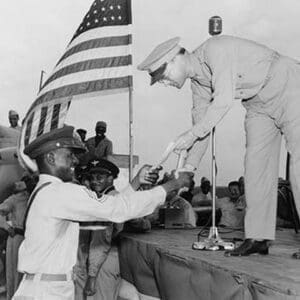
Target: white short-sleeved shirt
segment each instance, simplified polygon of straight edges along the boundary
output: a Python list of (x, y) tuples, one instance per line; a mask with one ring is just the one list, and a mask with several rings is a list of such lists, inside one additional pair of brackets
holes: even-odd
[(123, 222), (129, 219), (141, 217), (152, 213), (157, 206), (163, 204), (166, 196), (165, 190), (161, 187), (156, 187), (148, 191), (140, 191), (136, 192), (129, 186), (119, 194), (113, 196), (109, 195), (105, 195), (101, 198), (97, 198), (96, 194), (83, 186), (71, 183), (65, 183), (58, 178), (53, 176), (42, 174), (38, 183), (37, 188), (47, 181), (52, 183), (44, 187), (38, 192), (33, 202), (28, 215), (25, 238), (20, 247), (18, 268), (19, 272), (36, 273), (63, 274), (71, 272), (76, 260), (79, 232), (79, 225), (78, 221), (112, 221), (118, 223)]

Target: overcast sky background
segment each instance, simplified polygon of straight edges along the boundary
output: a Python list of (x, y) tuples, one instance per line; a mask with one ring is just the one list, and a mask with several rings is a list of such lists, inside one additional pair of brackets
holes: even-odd
[[(133, 14), (134, 107), (134, 151), (140, 158), (140, 162), (153, 164), (159, 159), (166, 147), (176, 136), (190, 127), (191, 123), (190, 111), (192, 102), (189, 82), (180, 90), (157, 85), (150, 87), (148, 74), (137, 71), (136, 66), (159, 43), (176, 36), (180, 36), (182, 45), (189, 50), (193, 50), (208, 38), (208, 19), (215, 14), (223, 18), (223, 33), (255, 40), (277, 50), (283, 54), (300, 59), (299, 18), (300, 0), (212, 0), (208, 1), (196, 0), (132, 0)], [(31, 0), (15, 1), (1, 0), (0, 5), (0, 26), (1, 30), (0, 49), (0, 104), (1, 110), (0, 125), (8, 125), (7, 114), (10, 109), (16, 109), (22, 118), (37, 94), (41, 69), (49, 74), (60, 57), (91, 4), (93, 0)], [(114, 142), (114, 153), (124, 154), (128, 153), (128, 94), (116, 95), (86, 99), (82, 101), (73, 102), (68, 118), (68, 123), (88, 130), (88, 137), (93, 135), (96, 121), (103, 120), (108, 123), (107, 136)], [(218, 184), (226, 184), (242, 175), (245, 139), (243, 126), (244, 110), (240, 104), (237, 100), (234, 106), (217, 128), (217, 142)], [(210, 177), (210, 164), (211, 155), (207, 152), (200, 167), (198, 177), (205, 176)], [(165, 170), (175, 168), (176, 154), (165, 164)], [(284, 175), (285, 154), (282, 158), (281, 175)]]

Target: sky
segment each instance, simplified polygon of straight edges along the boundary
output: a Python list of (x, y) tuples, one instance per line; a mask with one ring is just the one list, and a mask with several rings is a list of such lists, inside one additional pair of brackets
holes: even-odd
[[(215, 14), (223, 18), (223, 33), (254, 40), (275, 49), (281, 53), (300, 60), (299, 18), (300, 0), (212, 0), (208, 1), (198, 0), (132, 0), (133, 14), (133, 53), (134, 75), (133, 114), (134, 154), (138, 155), (141, 165), (145, 163), (154, 164), (158, 161), (169, 143), (178, 135), (191, 127), (190, 111), (192, 102), (189, 82), (180, 90), (159, 85), (149, 86), (150, 77), (144, 72), (137, 71), (136, 67), (156, 45), (170, 38), (177, 36), (181, 37), (181, 45), (188, 50), (193, 50), (208, 38), (208, 19)], [(23, 118), (28, 108), (35, 98), (38, 90), (41, 70), (46, 72), (45, 79), (51, 72), (93, 1), (91, 0), (57, 0), (45, 1), (37, 0), (9, 1), (0, 1), (0, 26), (1, 30), (0, 49), (0, 125), (8, 125), (7, 113), (11, 109), (17, 110)], [(103, 120), (108, 123), (107, 136), (113, 141), (115, 154), (128, 154), (128, 93), (87, 99), (73, 102), (66, 123), (88, 130), (88, 137), (93, 135), (96, 121)], [(245, 134), (243, 124), (245, 111), (237, 99), (234, 106), (217, 127), (216, 135), (218, 174), (217, 181), (218, 185), (226, 185), (229, 181), (238, 179), (243, 173), (243, 159), (245, 151)], [(196, 179), (204, 176), (211, 178), (211, 155), (208, 151), (200, 164)], [(176, 167), (177, 157), (174, 153), (164, 166), (166, 172)], [(284, 176), (285, 150), (283, 145), (280, 176)]]

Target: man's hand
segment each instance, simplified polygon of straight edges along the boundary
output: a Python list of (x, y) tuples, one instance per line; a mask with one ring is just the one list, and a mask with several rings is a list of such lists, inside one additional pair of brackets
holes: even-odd
[(176, 151), (187, 150), (192, 147), (195, 142), (198, 138), (197, 136), (193, 134), (191, 130), (189, 130), (178, 136), (174, 143), (175, 143), (174, 148), (175, 146), (174, 151)]
[(91, 296), (95, 294), (96, 292), (95, 286), (96, 284), (96, 277), (94, 277), (88, 276), (84, 289), (84, 294), (87, 296)]
[(194, 175), (194, 173), (192, 172), (180, 171), (178, 171), (175, 173), (176, 177), (175, 177), (178, 182), (180, 186), (180, 188), (187, 187), (189, 188), (193, 179)]
[(132, 181), (131, 184), (134, 190), (137, 190), (140, 186), (142, 184), (155, 184), (157, 181), (159, 177), (159, 171), (163, 168), (161, 167), (154, 169), (152, 169), (150, 165), (144, 165), (138, 172), (137, 174)]
[(184, 172), (181, 171), (177, 172), (175, 177), (171, 175), (171, 179), (163, 184), (162, 183), (162, 187), (167, 191), (165, 192), (169, 193), (173, 191), (178, 190), (184, 187), (190, 187), (191, 183), (193, 179), (194, 173), (192, 172)]

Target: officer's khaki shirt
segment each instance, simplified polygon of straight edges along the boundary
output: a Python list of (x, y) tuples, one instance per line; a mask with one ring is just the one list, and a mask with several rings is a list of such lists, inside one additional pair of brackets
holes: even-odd
[(79, 233), (79, 225), (78, 221), (111, 221), (120, 223), (132, 218), (135, 218), (150, 214), (156, 207), (164, 202), (166, 195), (165, 191), (161, 186), (148, 191), (136, 192), (129, 185), (124, 191), (119, 194), (114, 196), (108, 195), (98, 198), (95, 193), (80, 185), (62, 182), (59, 178), (48, 175), (42, 174), (38, 183), (37, 187), (46, 182), (51, 182), (51, 184), (41, 189), (34, 200), (28, 215), (25, 238), (19, 249), (19, 257), (18, 270), (22, 272), (33, 273), (39, 273), (62, 274), (70, 273), (76, 261)]
[[(248, 99), (254, 97), (262, 88), (267, 79), (269, 69), (274, 56), (279, 55), (272, 50), (255, 42), (231, 36), (222, 35), (210, 38), (194, 51), (190, 55), (190, 61), (194, 70), (194, 75), (191, 79), (191, 87), (193, 95), (193, 105), (192, 112), (193, 126), (192, 131), (196, 135), (203, 139), (220, 121), (232, 106), (234, 99)], [(197, 167), (206, 149), (208, 140), (206, 137), (205, 141), (196, 143), (191, 151), (189, 159), (191, 164)]]

